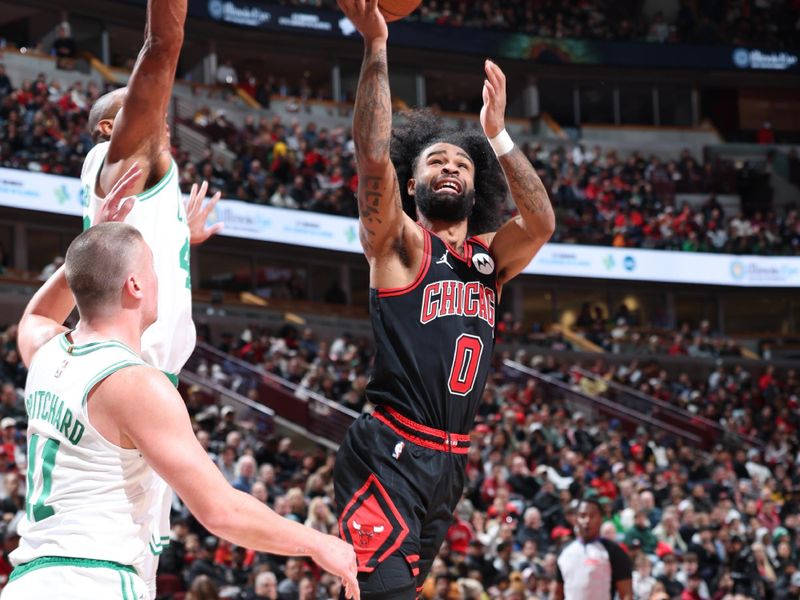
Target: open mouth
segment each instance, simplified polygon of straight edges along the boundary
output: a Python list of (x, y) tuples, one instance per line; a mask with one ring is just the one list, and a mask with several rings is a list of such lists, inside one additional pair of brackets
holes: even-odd
[(434, 191), (438, 193), (439, 192), (443, 192), (452, 194), (457, 195), (461, 193), (463, 188), (461, 184), (458, 180), (452, 179), (443, 179), (434, 185)]

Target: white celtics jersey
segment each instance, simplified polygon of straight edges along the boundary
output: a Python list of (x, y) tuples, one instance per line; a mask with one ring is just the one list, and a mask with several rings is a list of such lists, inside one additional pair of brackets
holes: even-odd
[[(179, 187), (177, 166), (172, 160), (169, 171), (154, 187), (138, 195), (135, 206), (125, 221), (140, 231), (153, 252), (155, 270), (159, 283), (157, 321), (146, 330), (142, 338), (142, 357), (151, 365), (167, 373), (177, 386), (177, 376), (194, 349), (196, 337), (191, 308), (190, 241), (185, 209)], [(96, 185), (109, 148), (109, 142), (104, 142), (95, 146), (86, 157), (81, 174), (84, 211), (84, 229), (89, 227), (101, 200), (96, 193)], [(160, 515), (161, 522), (153, 538), (152, 551), (141, 573), (154, 598), (157, 565), (163, 546), (168, 543), (170, 530), (169, 513), (173, 491), (157, 476), (161, 489), (161, 501), (154, 513)]]
[[(177, 375), (194, 349), (195, 343), (195, 328), (192, 320), (191, 303), (190, 249), (185, 209), (179, 187), (177, 166), (172, 160), (168, 173), (152, 188), (138, 195), (135, 206), (125, 221), (140, 231), (153, 252), (155, 269), (159, 281), (158, 300), (158, 320), (145, 331), (142, 340), (142, 356), (148, 363), (172, 376)], [(94, 147), (86, 157), (81, 176), (84, 210), (84, 228), (90, 226), (100, 201), (96, 194), (96, 184), (109, 148), (109, 142), (104, 142)]]
[(26, 382), (25, 401), (28, 418), (28, 456), (26, 514), (19, 524), (20, 545), (10, 556), (15, 567), (41, 557), (65, 557), (110, 561), (134, 567), (141, 575), (158, 537), (162, 506), (161, 480), (135, 449), (125, 449), (112, 444), (93, 428), (88, 416), (87, 396), (95, 385), (120, 369), (145, 364), (139, 356), (121, 343), (112, 341), (72, 345), (63, 333), (48, 342), (35, 353)]

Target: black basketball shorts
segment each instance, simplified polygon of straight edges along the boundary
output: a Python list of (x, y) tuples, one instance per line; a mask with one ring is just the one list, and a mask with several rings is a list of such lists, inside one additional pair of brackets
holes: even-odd
[(341, 537), (353, 545), (357, 555), (362, 598), (415, 598), (422, 586), (453, 519), (453, 513), (462, 494), (465, 478), (464, 471), (470, 436), (451, 434), (415, 423), (391, 409), (380, 407), (371, 415), (361, 415), (349, 429), (338, 452), (334, 472), (334, 485)]

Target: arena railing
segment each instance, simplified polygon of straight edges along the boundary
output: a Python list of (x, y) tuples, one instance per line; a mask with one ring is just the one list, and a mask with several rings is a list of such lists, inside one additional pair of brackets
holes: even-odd
[(254, 401), (185, 368), (180, 375), (180, 382), (182, 386), (197, 387), (213, 400), (213, 405), (217, 406), (224, 405), (233, 406), (237, 421), (252, 421), (255, 425), (258, 433), (267, 436), (275, 432), (275, 412), (267, 406)]
[(184, 368), (185, 371), (237, 391), (242, 397), (252, 394), (256, 401), (271, 409), (276, 416), (304, 429), (311, 435), (326, 439), (335, 444), (340, 442), (351, 423), (358, 417), (359, 413), (345, 407), (338, 403), (242, 360), (218, 350), (210, 345), (200, 342)]
[(763, 447), (763, 443), (759, 440), (750, 436), (742, 436), (734, 432), (727, 430), (718, 423), (700, 415), (694, 414), (682, 408), (644, 393), (629, 386), (605, 379), (578, 366), (574, 366), (570, 370), (582, 377), (604, 385), (606, 390), (603, 394), (607, 399), (658, 419), (664, 422), (694, 433), (704, 439), (710, 435), (714, 443), (743, 442), (750, 446)]
[(313, 444), (320, 445), (334, 451), (338, 449), (338, 443), (323, 437), (316, 435), (288, 420), (276, 415), (274, 411), (261, 403), (250, 399), (204, 377), (187, 370), (183, 370), (180, 377), (182, 385), (198, 388), (212, 397), (216, 406), (224, 405), (233, 406), (237, 422), (248, 421), (254, 426), (255, 434), (265, 440), (269, 437), (276, 434), (283, 436), (287, 433), (295, 437), (304, 439)]
[(656, 416), (644, 413), (623, 404), (617, 403), (602, 397), (588, 394), (541, 372), (508, 359), (502, 363), (513, 373), (507, 373), (511, 379), (524, 380), (531, 377), (540, 384), (545, 402), (563, 401), (570, 411), (580, 411), (585, 414), (595, 417), (601, 416), (605, 418), (619, 420), (626, 432), (632, 434), (638, 426), (643, 426), (658, 437), (665, 436), (679, 439), (686, 445), (707, 450), (714, 445), (711, 439), (696, 432), (662, 420)]

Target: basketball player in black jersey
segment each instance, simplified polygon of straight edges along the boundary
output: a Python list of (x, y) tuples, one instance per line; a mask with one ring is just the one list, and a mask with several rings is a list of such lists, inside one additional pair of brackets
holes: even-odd
[[(497, 304), (503, 286), (529, 263), (554, 230), (554, 215), (545, 189), (531, 164), (504, 130), (505, 76), (497, 66), (487, 60), (481, 119), (484, 134), (447, 130), (428, 113), (411, 113), (407, 124), (393, 133), (387, 58), (388, 29), (375, 0), (339, 0), (339, 5), (365, 38), (365, 52), (355, 106), (353, 127), (359, 178), (360, 238), (370, 266), (370, 307), (376, 346), (376, 363), (366, 396), (377, 407), (373, 415), (362, 415), (349, 430), (337, 456), (334, 481), (341, 536), (356, 547), (362, 599), (412, 599), (417, 595), (452, 520), (453, 511), (462, 493), (469, 434), (488, 374), (493, 347)], [(498, 228), (501, 207), (509, 192), (520, 214)]]

